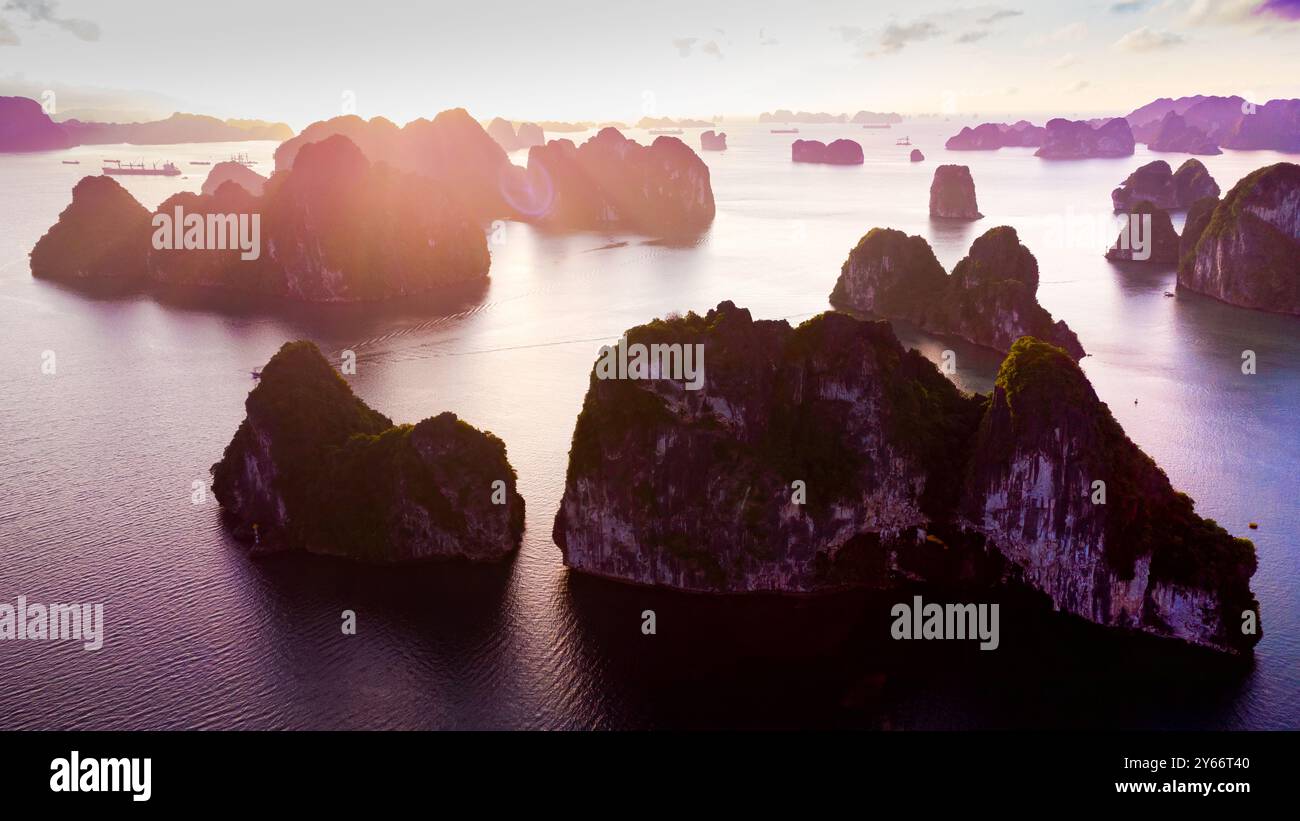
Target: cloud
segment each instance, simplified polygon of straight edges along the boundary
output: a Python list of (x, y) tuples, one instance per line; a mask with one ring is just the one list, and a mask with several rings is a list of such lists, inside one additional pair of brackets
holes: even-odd
[(984, 17), (976, 19), (978, 23), (985, 25), (991, 24), (1000, 20), (1023, 15), (1023, 11), (1011, 9), (999, 9)]
[(50, 23), (69, 32), (79, 39), (86, 41), (97, 41), (100, 36), (100, 28), (96, 22), (78, 18), (64, 18), (57, 16), (57, 2), (53, 0), (8, 0), (4, 6), (4, 10), (25, 13), (32, 22), (43, 22)]
[(833, 26), (830, 30), (839, 32), (844, 42), (855, 42), (860, 40), (865, 36), (866, 32), (862, 27), (849, 25)]
[(1079, 62), (1079, 58), (1077, 54), (1073, 53), (1068, 53), (1063, 55), (1052, 63), (1052, 67), (1059, 70), (1073, 66)]
[(1146, 4), (1146, 0), (1124, 0), (1121, 2), (1116, 2), (1111, 5), (1109, 10), (1113, 13), (1129, 13), (1141, 10)]
[(21, 43), (20, 39), (8, 24), (4, 20), (0, 20), (0, 46), (17, 45)]
[(673, 47), (678, 50), (680, 56), (684, 58), (691, 56), (693, 48), (698, 39), (693, 37), (687, 38), (677, 38), (672, 41)]
[(989, 36), (989, 31), (975, 30), (961, 34), (953, 41), (960, 44), (965, 44), (977, 42), (986, 38)]
[(1088, 35), (1088, 26), (1082, 22), (1073, 22), (1053, 31), (1030, 38), (1030, 45), (1043, 45), (1082, 40)]
[(1266, 0), (1253, 11), (1256, 16), (1275, 16), (1290, 20), (1300, 20), (1300, 0)]
[(720, 58), (724, 57), (717, 42), (711, 40), (703, 45), (701, 49), (702, 53)]
[(891, 54), (899, 52), (909, 43), (923, 41), (937, 36), (943, 32), (937, 25), (928, 21), (918, 21), (913, 23), (903, 24), (890, 23), (884, 30), (879, 41), (879, 53), (886, 54)]
[(1065, 88), (1064, 93), (1070, 94), (1077, 93), (1089, 87), (1090, 82), (1081, 80)]
[(1148, 52), (1167, 48), (1179, 45), (1185, 41), (1182, 36), (1173, 32), (1156, 30), (1144, 26), (1136, 29), (1126, 34), (1112, 45), (1116, 50), (1134, 52)]

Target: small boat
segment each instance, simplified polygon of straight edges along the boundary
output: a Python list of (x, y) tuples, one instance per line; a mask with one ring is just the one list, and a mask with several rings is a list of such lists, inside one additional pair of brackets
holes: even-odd
[(865, 129), (890, 129), (891, 125), (887, 123), (882, 124), (863, 124), (861, 127)]
[(193, 165), (204, 166), (208, 166), (212, 163), (208, 161), (191, 161), (190, 164)]
[(684, 130), (680, 129), (650, 129), (648, 133), (655, 135), (680, 135), (684, 133)]
[(261, 376), (261, 372), (260, 369), (255, 369), (250, 372), (251, 376), (253, 380), (260, 380)]
[(903, 137), (903, 138), (896, 140), (896, 146), (911, 146), (912, 144), (908, 136)]
[(1175, 297), (1175, 293), (1170, 291), (1165, 291), (1163, 295), (1166, 297)]
[(81, 161), (77, 160), (63, 160), (61, 164), (70, 165), (79, 165)]
[(1259, 526), (1257, 522), (1250, 522), (1249, 525), (1248, 525), (1250, 529), (1254, 530), (1258, 529)]
[(252, 161), (248, 159), (248, 155), (245, 153), (239, 153), (241, 154), (232, 155), (229, 161), (248, 167), (256, 164), (256, 161)]
[(120, 163), (120, 160), (114, 159), (106, 159), (102, 162), (109, 163)]
[(789, 128), (787, 129), (772, 129), (770, 133), (776, 134), (799, 133), (799, 128)]

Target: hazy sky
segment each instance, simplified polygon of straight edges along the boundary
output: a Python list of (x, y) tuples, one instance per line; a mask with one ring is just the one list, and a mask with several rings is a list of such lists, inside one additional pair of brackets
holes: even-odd
[(752, 115), (779, 107), (826, 111), (1122, 113), (1155, 97), (1195, 93), (1242, 94), (1255, 100), (1300, 95), (1300, 0), (1126, 0), (1059, 2), (960, 3), (947, 0), (784, 2), (706, 0), (430, 2), (243, 0), (203, 3), (133, 0), (0, 0), (0, 93), (50, 87), (81, 105), (88, 89), (121, 105), (120, 91), (152, 107), (285, 121), (296, 127), (339, 113), (345, 90), (355, 94), (357, 114), (387, 116), (400, 123), (458, 105), (481, 118), (636, 120), (646, 112), (666, 116)]

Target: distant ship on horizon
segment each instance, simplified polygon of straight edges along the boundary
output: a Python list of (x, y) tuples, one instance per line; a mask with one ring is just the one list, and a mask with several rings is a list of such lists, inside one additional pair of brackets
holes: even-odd
[(772, 129), (770, 133), (776, 134), (799, 133), (799, 128), (788, 128), (786, 129)]
[(178, 176), (182, 173), (172, 162), (166, 162), (161, 168), (156, 165), (147, 166), (143, 163), (125, 163), (114, 160), (103, 166), (102, 170), (105, 175), (146, 175), (169, 176)]

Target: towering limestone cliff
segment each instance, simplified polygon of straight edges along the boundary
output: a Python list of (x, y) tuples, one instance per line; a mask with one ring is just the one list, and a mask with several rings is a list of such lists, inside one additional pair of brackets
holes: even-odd
[[(475, 221), (427, 179), (382, 165), (372, 165), (346, 137), (337, 136), (303, 147), (292, 169), (274, 174), (259, 198), (229, 179), (210, 194), (178, 193), (164, 202), (152, 218), (122, 187), (108, 177), (86, 178), (74, 189), (73, 203), (31, 252), (34, 276), (73, 282), (112, 277), (141, 286), (168, 285), (201, 286), (311, 302), (349, 302), (392, 299), (486, 278), (489, 262), (485, 236)], [(199, 221), (194, 234), (197, 245), (158, 242), (172, 237), (172, 226), (182, 225), (188, 238), (191, 218)], [(250, 244), (248, 254), (230, 236), (232, 227)]]
[(1075, 335), (1063, 321), (1056, 321), (1035, 299), (1039, 280), (1037, 261), (1030, 251), (1020, 244), (1015, 229), (1004, 226), (992, 229), (974, 241), (968, 255), (954, 269), (951, 276), (946, 275), (926, 240), (891, 229), (871, 229), (848, 255), (829, 300), (837, 308), (906, 320), (931, 332), (958, 336), (979, 345), (1006, 353), (1020, 336), (1032, 335), (1054, 342), (1079, 359), (1085, 355)]
[[(567, 567), (630, 582), (712, 593), (804, 593), (852, 587), (893, 589), (907, 580), (1026, 585), (1047, 595), (1057, 609), (1103, 624), (1232, 651), (1247, 650), (1259, 636), (1240, 634), (1241, 610), (1258, 609), (1248, 585), (1255, 566), (1254, 547), (1195, 515), (1190, 499), (1173, 491), (1163, 473), (1124, 435), (1069, 355), (1028, 337), (1013, 345), (991, 397), (963, 395), (921, 354), (903, 349), (887, 325), (828, 312), (793, 328), (783, 321), (754, 321), (748, 312), (726, 301), (706, 315), (660, 320), (628, 331), (626, 345), (702, 344), (704, 381), (697, 391), (671, 379), (592, 379), (574, 434), (565, 491), (553, 530)], [(1106, 504), (1092, 504), (1095, 480), (1108, 483)]]
[(1194, 247), (1186, 242), (1178, 273), (1178, 286), (1207, 295), (1235, 305), (1267, 311), (1300, 315), (1300, 164), (1280, 163), (1259, 169), (1240, 180), (1205, 220), (1203, 211), (1195, 223), (1190, 214), (1185, 234), (1196, 238)]
[[(1128, 438), (1075, 363), (1057, 348), (1027, 337), (1018, 341), (1002, 365), (976, 438), (962, 504), (963, 515), (1012, 566), (1009, 576), (1049, 595), (1057, 608), (1101, 624), (1140, 630), (1222, 649), (1248, 649), (1259, 637), (1241, 633), (1242, 611), (1259, 609), (1248, 585), (1257, 565), (1252, 543), (1232, 537), (1213, 521), (1196, 516), (1192, 499), (1173, 490), (1165, 473)], [(1105, 504), (1096, 502), (1097, 482), (1104, 482)]]
[(516, 551), (523, 531), (524, 501), (515, 490), (516, 478), (501, 441), (446, 412), (413, 425), (396, 425), (361, 401), (311, 342), (286, 343), (262, 369), (260, 381), (246, 399), (247, 414), (219, 462), (212, 467), (213, 491), (225, 511), (235, 535), (258, 551), (293, 550), (385, 563), (457, 557), (480, 561), (498, 560)]
[(1176, 264), (1179, 260), (1180, 237), (1174, 227), (1169, 212), (1143, 200), (1131, 209), (1115, 243), (1105, 254), (1106, 258), (1113, 261), (1125, 261), (1148, 262), (1158, 264)]
[(624, 229), (656, 234), (696, 233), (710, 225), (716, 213), (708, 166), (690, 147), (675, 137), (660, 136), (648, 147), (624, 137), (618, 130), (609, 126), (579, 146), (566, 138), (530, 148), (527, 170), (508, 191), (508, 199), (524, 217), (555, 228), (582, 229)]
[(1165, 160), (1157, 160), (1140, 167), (1126, 178), (1122, 184), (1112, 192), (1112, 203), (1116, 212), (1129, 211), (1142, 201), (1146, 201), (1159, 208), (1170, 210), (1187, 209), (1196, 201), (1205, 197), (1217, 197), (1221, 190), (1204, 165), (1197, 159), (1188, 159), (1174, 172)]
[(943, 219), (979, 219), (983, 216), (978, 209), (975, 187), (969, 166), (947, 164), (936, 167), (929, 195), (929, 212), (931, 217)]

